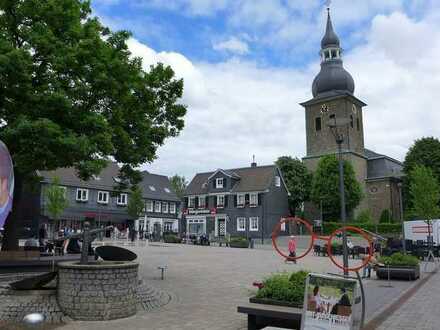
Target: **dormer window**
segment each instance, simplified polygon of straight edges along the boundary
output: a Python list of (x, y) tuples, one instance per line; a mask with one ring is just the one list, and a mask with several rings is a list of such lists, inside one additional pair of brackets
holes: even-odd
[(281, 187), (281, 180), (280, 176), (275, 176), (275, 186), (277, 187)]
[(217, 178), (216, 181), (216, 187), (217, 189), (221, 189), (224, 188), (224, 178)]

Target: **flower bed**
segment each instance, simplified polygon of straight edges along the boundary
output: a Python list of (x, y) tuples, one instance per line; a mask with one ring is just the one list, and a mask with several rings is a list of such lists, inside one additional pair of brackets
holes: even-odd
[(383, 264), (383, 266), (378, 266), (376, 269), (376, 274), (379, 279), (391, 279), (414, 280), (420, 278), (420, 260), (416, 257), (399, 253), (395, 253), (389, 257), (383, 256), (379, 259), (379, 263)]
[(305, 286), (306, 278), (309, 272), (305, 271), (300, 271), (292, 273), (282, 273), (274, 274), (267, 278), (260, 284), (254, 284), (255, 286), (259, 286), (259, 289), (254, 297), (249, 298), (251, 303), (256, 303), (285, 306), (302, 308), (303, 304)]
[(167, 243), (181, 243), (182, 241), (183, 240), (175, 235), (169, 234), (168, 235), (164, 235), (164, 242)]

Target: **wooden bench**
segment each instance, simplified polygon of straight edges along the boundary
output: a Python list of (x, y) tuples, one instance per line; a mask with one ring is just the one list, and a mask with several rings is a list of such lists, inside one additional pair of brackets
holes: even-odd
[(279, 306), (260, 304), (252, 303), (248, 303), (237, 307), (237, 312), (249, 315), (248, 316), (248, 330), (252, 330), (263, 329), (268, 326), (299, 330), (301, 327), (302, 309), (290, 307)]

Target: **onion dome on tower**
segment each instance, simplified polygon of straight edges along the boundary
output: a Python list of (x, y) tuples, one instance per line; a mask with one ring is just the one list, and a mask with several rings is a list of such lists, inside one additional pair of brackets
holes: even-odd
[(355, 87), (354, 81), (351, 75), (343, 67), (343, 63), (341, 58), (342, 50), (339, 39), (333, 29), (329, 8), (328, 12), (326, 30), (325, 34), (321, 42), (321, 49), (320, 53), (321, 57), (321, 70), (315, 78), (312, 85), (312, 93), (314, 97), (323, 96), (323, 94), (331, 94), (340, 92), (353, 94)]

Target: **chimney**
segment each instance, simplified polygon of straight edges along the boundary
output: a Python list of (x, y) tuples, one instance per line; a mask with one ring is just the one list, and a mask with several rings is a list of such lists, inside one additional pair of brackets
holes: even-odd
[(255, 161), (255, 155), (253, 155), (253, 160), (251, 164), (251, 167), (257, 167), (257, 163)]

